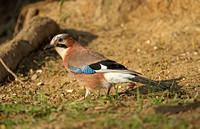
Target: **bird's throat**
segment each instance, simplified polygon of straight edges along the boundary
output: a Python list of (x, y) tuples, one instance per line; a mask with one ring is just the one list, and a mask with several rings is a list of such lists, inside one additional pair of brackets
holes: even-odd
[(64, 58), (64, 57), (68, 49), (66, 48), (59, 47), (55, 47), (55, 49), (57, 52), (62, 58), (63, 60)]

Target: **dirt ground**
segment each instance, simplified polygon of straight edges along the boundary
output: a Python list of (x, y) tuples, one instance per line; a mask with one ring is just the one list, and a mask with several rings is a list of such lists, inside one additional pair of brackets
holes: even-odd
[[(175, 81), (177, 88), (168, 94), (172, 96), (168, 98), (160, 105), (165, 105), (165, 101), (171, 100), (175, 93), (179, 94), (178, 98), (181, 100), (171, 104), (176, 105), (187, 103), (192, 103), (196, 101), (200, 101), (199, 93), (200, 93), (200, 6), (200, 0), (114, 0), (116, 1), (98, 0), (94, 1), (88, 0), (67, 0), (62, 4), (56, 0), (37, 8), (39, 8), (39, 16), (48, 17), (56, 21), (60, 26), (62, 33), (69, 33), (75, 37), (88, 48), (98, 52), (108, 58), (126, 66), (128, 69), (143, 73), (145, 77), (151, 78), (154, 80), (159, 80), (171, 82)], [(31, 54), (23, 59), (15, 72), (19, 78), (23, 80), (25, 84), (21, 85), (17, 81), (13, 81), (13, 77), (9, 76), (7, 81), (1, 84), (1, 89), (0, 100), (2, 104), (13, 104), (17, 102), (11, 98), (27, 98), (27, 91), (31, 91), (25, 103), (33, 103), (35, 98), (40, 92), (40, 88), (44, 93), (45, 97), (50, 101), (56, 105), (60, 105), (60, 103), (70, 103), (82, 97), (84, 91), (82, 86), (68, 74), (64, 67), (61, 59), (54, 50), (47, 51), (43, 51), (43, 45), (41, 49)], [(146, 97), (148, 94), (148, 89), (149, 88), (137, 83), (135, 87), (130, 84), (117, 84), (120, 96), (119, 101), (129, 107), (132, 112), (137, 111), (134, 107), (137, 100), (137, 87), (140, 87), (140, 93)], [(191, 123), (186, 128), (200, 128), (200, 107), (196, 107), (195, 109), (173, 113), (169, 115), (181, 120)], [(63, 128), (65, 124), (61, 115), (59, 124), (49, 124), (43, 121), (37, 126), (53, 128)], [(149, 101), (145, 99), (141, 113), (152, 113), (147, 109), (158, 105), (149, 106)], [(75, 128), (84, 127), (96, 127), (93, 125), (91, 126), (85, 125), (84, 120), (71, 127)], [(99, 98), (95, 95), (96, 91), (88, 100), (93, 101), (100, 102)], [(98, 112), (99, 109), (93, 108), (86, 111), (90, 113)], [(155, 93), (155, 98), (162, 96), (163, 91)], [(111, 110), (108, 104), (104, 104), (103, 109)], [(118, 112), (126, 112), (127, 108), (119, 108)], [(111, 94), (116, 95), (115, 89), (113, 87)], [(148, 124), (143, 126), (153, 128), (154, 126)], [(104, 95), (106, 91), (102, 90), (100, 94)], [(130, 118), (125, 115), (125, 119)], [(15, 127), (21, 127), (19, 124)]]

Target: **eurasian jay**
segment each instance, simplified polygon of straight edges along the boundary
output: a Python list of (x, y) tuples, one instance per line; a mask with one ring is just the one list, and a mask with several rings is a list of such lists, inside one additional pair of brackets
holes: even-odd
[(91, 90), (102, 88), (108, 88), (107, 95), (109, 94), (111, 87), (113, 83), (136, 82), (149, 85), (153, 87), (157, 87), (159, 89), (166, 89), (167, 87), (166, 85), (157, 81), (154, 81), (141, 76), (141, 74), (137, 72), (128, 70), (126, 67), (114, 61), (108, 59), (102, 55), (96, 52), (94, 52), (86, 48), (77, 41), (71, 36), (68, 34), (59, 34), (54, 37), (51, 41), (44, 49), (48, 49), (55, 48), (58, 54), (62, 57), (66, 70), (80, 83), (85, 86), (86, 91), (85, 95), (85, 99), (89, 94)]

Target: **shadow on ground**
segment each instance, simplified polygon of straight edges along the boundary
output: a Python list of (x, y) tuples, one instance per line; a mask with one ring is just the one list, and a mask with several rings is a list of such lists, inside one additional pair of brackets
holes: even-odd
[[(193, 110), (199, 107), (200, 107), (200, 101), (198, 101), (188, 104), (185, 105), (184, 103), (183, 105), (181, 104), (173, 106), (168, 106), (164, 105), (164, 106), (153, 107), (154, 112), (156, 113), (160, 113), (167, 114), (165, 113), (170, 114), (175, 114), (181, 112), (185, 112), (189, 110)], [(147, 110), (149, 111), (148, 112), (150, 111), (148, 110), (152, 110), (152, 108)]]

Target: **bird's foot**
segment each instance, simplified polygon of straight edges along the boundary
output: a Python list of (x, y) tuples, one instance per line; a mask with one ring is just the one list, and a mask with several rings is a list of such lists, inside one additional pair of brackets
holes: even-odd
[(82, 97), (76, 101), (81, 101), (88, 97), (88, 96), (90, 93), (91, 92), (87, 89), (86, 88), (86, 92), (84, 97)]

